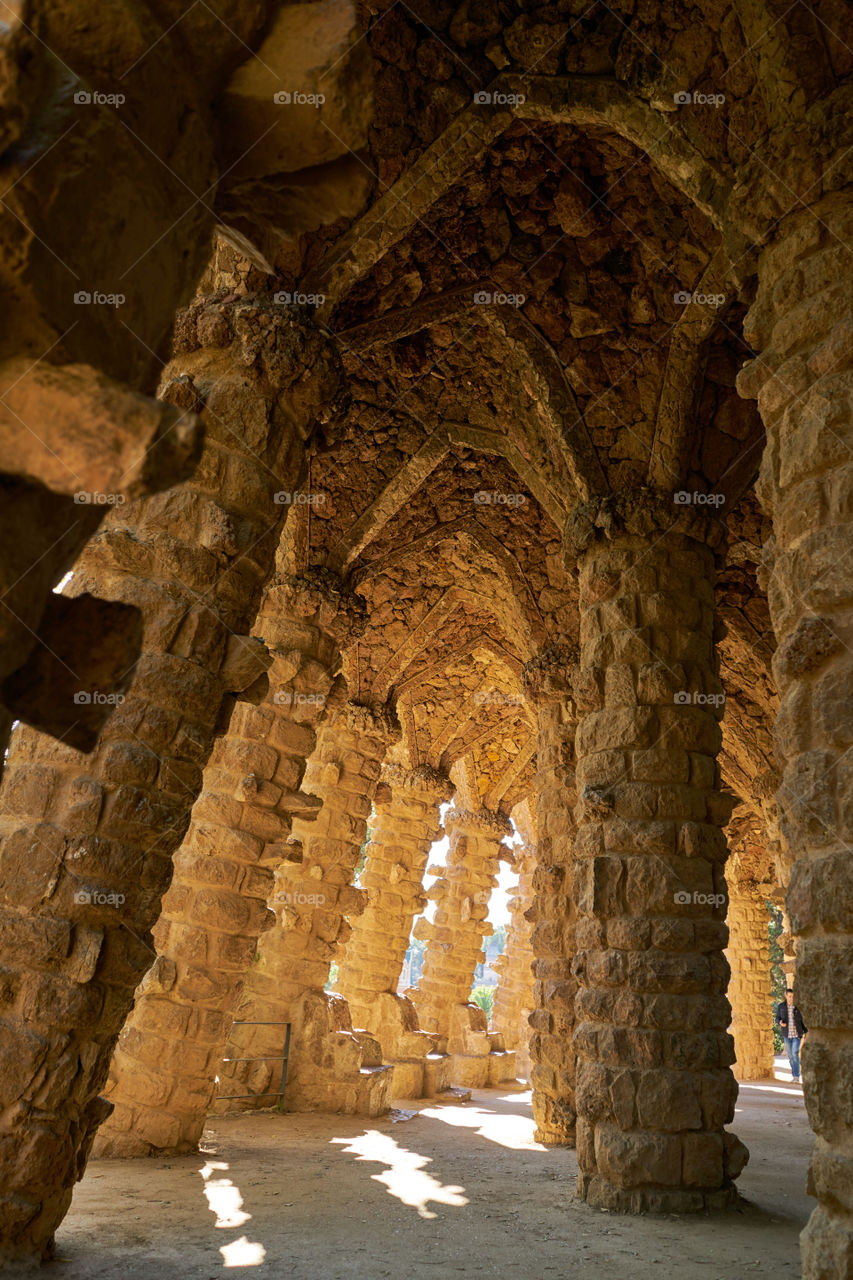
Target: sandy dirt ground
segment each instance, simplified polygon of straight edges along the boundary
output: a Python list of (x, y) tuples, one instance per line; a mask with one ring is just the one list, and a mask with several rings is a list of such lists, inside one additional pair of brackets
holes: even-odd
[(742, 1086), (733, 1128), (751, 1149), (751, 1159), (739, 1182), (743, 1200), (729, 1212), (691, 1217), (630, 1217), (591, 1210), (575, 1198), (575, 1152), (534, 1145), (529, 1093), (521, 1089), (478, 1091), (466, 1105), (401, 1104), (403, 1116), (371, 1120), (357, 1117), (262, 1114), (212, 1119), (201, 1157), (92, 1162), (57, 1238), (60, 1261), (39, 1274), (69, 1280), (227, 1280), (227, 1275), (302, 1280), (378, 1280), (382, 1277), (446, 1280), (452, 1277), (578, 1277), (587, 1280), (734, 1280), (755, 1275), (784, 1280), (800, 1276), (798, 1235), (813, 1206), (803, 1189), (812, 1139), (800, 1091), (788, 1079)]

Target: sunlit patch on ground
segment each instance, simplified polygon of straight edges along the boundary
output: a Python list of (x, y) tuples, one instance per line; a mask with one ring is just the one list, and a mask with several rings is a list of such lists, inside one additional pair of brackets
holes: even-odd
[(349, 1143), (343, 1148), (347, 1154), (354, 1154), (358, 1160), (375, 1161), (389, 1166), (385, 1172), (371, 1175), (372, 1180), (385, 1184), (389, 1193), (404, 1204), (416, 1209), (420, 1218), (431, 1219), (438, 1215), (427, 1207), (431, 1202), (461, 1208), (469, 1203), (462, 1186), (444, 1186), (430, 1174), (424, 1172), (424, 1168), (432, 1159), (401, 1147), (390, 1135), (372, 1129), (356, 1139), (332, 1138), (334, 1144)]
[[(239, 1189), (228, 1177), (218, 1176), (230, 1169), (226, 1162), (209, 1160), (199, 1171), (204, 1183), (204, 1193), (211, 1211), (216, 1217), (215, 1228), (234, 1229), (249, 1221), (252, 1215), (242, 1210), (243, 1198)], [(251, 1242), (245, 1236), (219, 1248), (226, 1268), (257, 1266), (264, 1262), (266, 1255), (265, 1247), (257, 1242)]]

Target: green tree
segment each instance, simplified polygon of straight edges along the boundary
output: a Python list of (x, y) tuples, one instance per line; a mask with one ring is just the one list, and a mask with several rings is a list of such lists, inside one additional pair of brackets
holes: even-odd
[(495, 990), (495, 986), (478, 985), (471, 991), (470, 1000), (485, 1011), (487, 1018), (490, 1017), (494, 1000)]
[(366, 862), (367, 851), (367, 847), (372, 838), (372, 828), (369, 822), (376, 816), (372, 809), (366, 831), (366, 838), (361, 846), (359, 860), (355, 868), (354, 877), (354, 884), (357, 886)]

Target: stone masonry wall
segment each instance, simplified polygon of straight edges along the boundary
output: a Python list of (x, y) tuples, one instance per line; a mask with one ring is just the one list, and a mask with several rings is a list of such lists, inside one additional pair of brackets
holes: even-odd
[(616, 494), (578, 509), (567, 526), (567, 549), (580, 560), (580, 668), (576, 684), (581, 715), (577, 736), (578, 831), (575, 838), (576, 960), (577, 1143), (580, 1193), (593, 1205), (621, 1211), (685, 1212), (728, 1203), (748, 1153), (724, 1127), (732, 1118), (737, 1089), (730, 1067), (734, 1055), (728, 1025), (724, 866), (727, 848), (721, 828), (731, 808), (719, 791), (720, 689), (714, 645), (714, 566), (711, 546), (722, 531), (695, 510), (680, 515), (670, 496), (641, 491)]
[(767, 554), (768, 600), (778, 644), (773, 666), (781, 701), (775, 732), (776, 753), (783, 770), (778, 799), (784, 861), (789, 872), (787, 910), (797, 941), (795, 998), (810, 1031), (802, 1059), (805, 1102), (817, 1137), (809, 1173), (809, 1189), (819, 1202), (802, 1237), (805, 1280), (829, 1280), (853, 1270), (853, 872), (849, 851), (853, 833), (850, 802), (853, 687), (853, 579), (851, 575), (853, 443), (853, 317), (845, 273), (849, 262), (846, 246), (853, 228), (849, 193), (839, 192), (812, 209), (803, 208), (781, 220), (759, 262), (759, 290), (745, 326), (746, 338), (760, 354), (739, 376), (740, 393), (755, 396), (768, 434), (758, 488), (763, 506), (772, 514), (774, 535)]
[(367, 896), (366, 909), (352, 920), (352, 932), (339, 968), (336, 989), (347, 998), (356, 1025), (374, 1029), (374, 997), (381, 992), (396, 994), (415, 918), (427, 904), (423, 884), (430, 848), (441, 833), (439, 805), (451, 798), (454, 788), (446, 776), (425, 766), (409, 771), (398, 765), (385, 764), (381, 778), (387, 789), (387, 798), (376, 801), (372, 834), (359, 884)]
[(450, 1037), (455, 1007), (468, 1003), (476, 964), (484, 960), (483, 939), (494, 931), (487, 918), (491, 893), (496, 884), (503, 836), (510, 833), (509, 821), (501, 815), (485, 810), (475, 811), (457, 810), (452, 806), (446, 813), (444, 824), (450, 843), (443, 874), (430, 889), (428, 896), (438, 899), (434, 922), (422, 921), (418, 936), (428, 939), (421, 980), (413, 997), (422, 1029)]
[(533, 1007), (533, 977), (534, 955), (531, 936), (534, 927), (527, 916), (533, 897), (533, 880), (537, 862), (535, 850), (527, 845), (513, 847), (514, 865), (520, 875), (514, 895), (509, 901), (510, 922), (508, 926), (506, 946), (494, 965), (499, 977), (490, 1019), (490, 1029), (500, 1033), (505, 1047), (516, 1051), (517, 1074), (528, 1079), (530, 1072), (528, 1045), (531, 1033), (529, 1020)]
[(218, 740), (204, 775), (204, 790), (195, 805), (189, 832), (175, 859), (175, 874), (153, 934), (158, 958), (136, 993), (135, 1006), (118, 1042), (106, 1094), (116, 1108), (97, 1136), (95, 1154), (123, 1156), (196, 1149), (214, 1092), (215, 1081), (246, 972), (256, 953), (259, 934), (274, 923), (275, 915), (267, 909), (277, 865), (302, 856), (299, 844), (290, 838), (294, 815), (308, 818), (320, 801), (298, 790), (316, 741), (315, 728), (324, 711), (339, 658), (339, 642), (361, 624), (360, 602), (340, 591), (333, 576), (312, 574), (299, 579), (282, 577), (267, 591), (254, 629), (271, 649), (270, 688), (262, 705), (237, 704), (225, 736)]
[(575, 828), (575, 741), (577, 714), (570, 683), (577, 664), (577, 648), (563, 645), (544, 652), (526, 666), (524, 676), (525, 695), (537, 708), (537, 770), (535, 778), (538, 833), (532, 902), (528, 914), (534, 925), (531, 942), (536, 960), (530, 1045), (532, 1100), (537, 1140), (548, 1145), (574, 1145), (575, 1136), (575, 1058), (572, 1040), (577, 983), (573, 971), (576, 911), (573, 894), (572, 845)]
[[(322, 799), (323, 807), (311, 824), (294, 821), (294, 835), (303, 847), (300, 862), (283, 862), (277, 870), (271, 903), (276, 913), (276, 924), (259, 942), (255, 963), (250, 966), (239, 1011), (240, 1020), (276, 1023), (291, 1021), (293, 1028), (286, 1104), (289, 1109), (311, 1109), (323, 1105), (355, 1110), (347, 1096), (353, 1085), (335, 1058), (322, 1010), (339, 1009), (344, 1031), (351, 1025), (345, 1003), (325, 996), (324, 990), (331, 964), (351, 930), (345, 917), (362, 909), (364, 896), (352, 883), (384, 757), (400, 730), (386, 708), (371, 708), (350, 702), (322, 727), (304, 778), (304, 789)], [(222, 1063), (220, 1092), (258, 1094), (258, 1101), (244, 1100), (238, 1109), (272, 1105), (268, 1092), (277, 1069), (274, 1063), (246, 1062)], [(284, 1032), (281, 1026), (243, 1026), (234, 1028), (227, 1048), (227, 1059), (252, 1058), (280, 1053)], [(359, 1055), (353, 1049), (351, 1061), (356, 1064)], [(306, 1005), (305, 996), (317, 997)]]
[(727, 919), (729, 939), (726, 955), (731, 969), (728, 996), (732, 1010), (731, 1033), (734, 1039), (736, 1060), (733, 1068), (739, 1080), (774, 1079), (773, 1011), (768, 923), (769, 915), (762, 893), (747, 885), (730, 884)]

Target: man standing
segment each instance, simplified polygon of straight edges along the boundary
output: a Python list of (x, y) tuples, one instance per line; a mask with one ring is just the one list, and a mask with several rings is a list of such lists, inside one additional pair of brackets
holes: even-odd
[(790, 987), (786, 992), (786, 999), (778, 1004), (776, 1012), (777, 1023), (785, 1040), (786, 1049), (794, 1083), (800, 1083), (800, 1047), (806, 1036), (807, 1032), (801, 1013), (794, 1003), (794, 991)]

